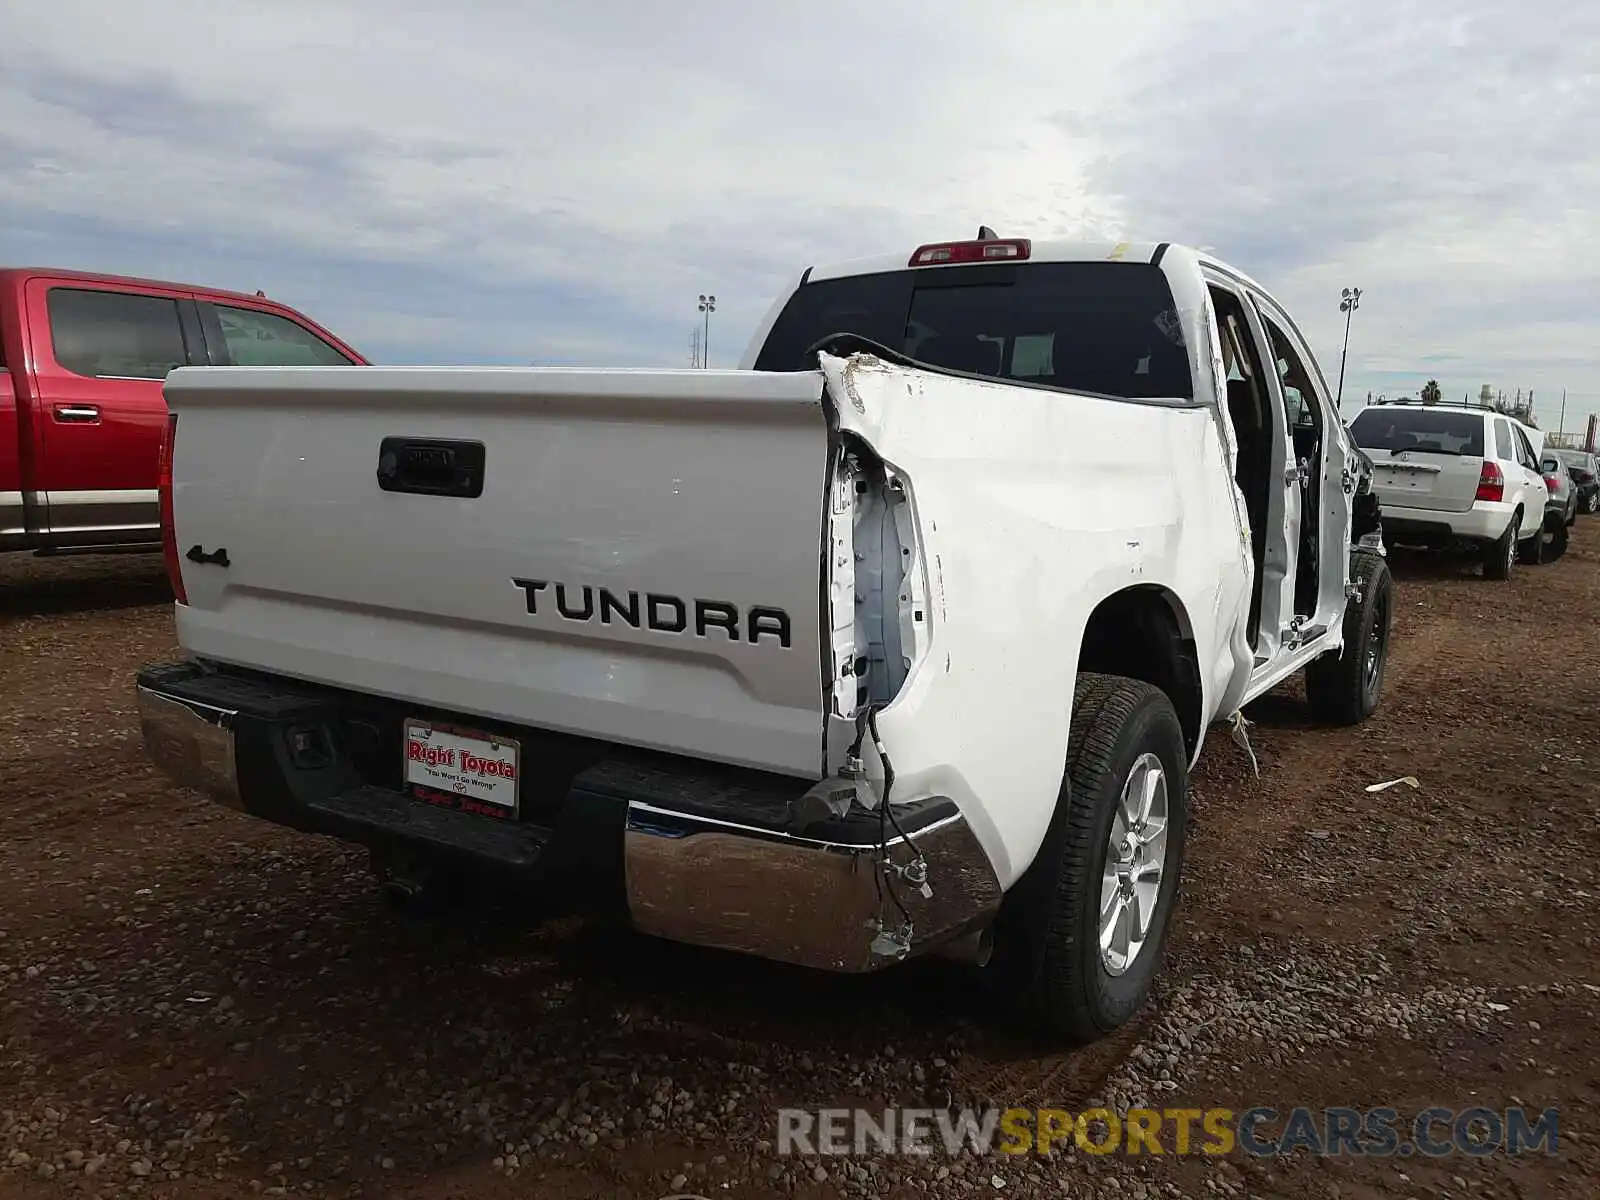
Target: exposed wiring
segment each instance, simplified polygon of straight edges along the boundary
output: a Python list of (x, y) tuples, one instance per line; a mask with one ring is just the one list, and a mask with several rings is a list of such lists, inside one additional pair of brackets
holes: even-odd
[[(884, 786), (879, 805), (879, 849), (884, 866), (899, 869), (889, 857), (887, 823), (893, 825), (895, 832), (905, 843), (916, 859), (921, 857), (919, 849), (900, 824), (891, 807), (891, 798), (895, 776), (892, 763), (883, 745), (877, 726), (877, 707), (869, 707), (866, 711), (866, 726), (884, 771)], [(899, 896), (893, 882), (888, 880), (889, 896), (908, 926), (912, 925), (912, 918)], [(879, 871), (880, 876), (887, 877), (888, 871)]]
[(912, 925), (913, 920), (911, 915), (900, 898), (897, 890), (887, 868), (895, 866), (889, 857), (887, 845), (887, 834), (881, 814), (880, 816), (879, 850), (881, 857), (880, 869), (874, 874), (878, 880), (878, 894), (881, 899), (886, 886), (889, 898), (908, 927)]
[(849, 749), (848, 756), (854, 766), (861, 771), (860, 754), (863, 744), (869, 736), (883, 768), (884, 782), (878, 806), (878, 841), (879, 867), (873, 873), (876, 894), (880, 904), (886, 893), (904, 923), (903, 937), (908, 939), (914, 923), (912, 915), (900, 897), (893, 881), (894, 874), (906, 875), (907, 869), (894, 862), (889, 853), (890, 825), (899, 839), (904, 842), (913, 855), (913, 863), (921, 863), (922, 855), (914, 840), (905, 830), (892, 810), (891, 801), (896, 777), (892, 762), (883, 744), (877, 725), (877, 706), (863, 705), (856, 715), (856, 736)]
[[(870, 705), (865, 705), (858, 709), (855, 720), (855, 737), (847, 752), (847, 760), (859, 768), (861, 749), (867, 735), (869, 722), (872, 718), (873, 710)], [(884, 898), (885, 890), (884, 873), (880, 867), (873, 874), (876, 897), (881, 905)], [(884, 816), (880, 809), (879, 818), (879, 840), (878, 851), (881, 857), (887, 857), (886, 843), (887, 832), (884, 826)], [(899, 906), (898, 899), (893, 897), (895, 903)]]
[(889, 820), (894, 824), (896, 832), (915, 850), (915, 845), (900, 826), (890, 807), (890, 800), (895, 779), (894, 769), (881, 740), (877, 726), (877, 708), (868, 709), (867, 724), (874, 748), (882, 764), (884, 772), (884, 786), (881, 801), (881, 807), (888, 815)]
[(855, 723), (856, 730), (855, 738), (848, 751), (848, 756), (853, 759), (859, 758), (860, 751), (868, 730), (868, 723), (872, 718), (873, 710), (870, 705), (861, 707), (856, 714)]

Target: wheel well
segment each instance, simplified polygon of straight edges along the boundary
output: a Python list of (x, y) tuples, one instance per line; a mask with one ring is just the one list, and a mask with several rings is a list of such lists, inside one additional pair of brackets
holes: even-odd
[(1351, 534), (1352, 544), (1358, 544), (1363, 537), (1381, 529), (1381, 505), (1374, 492), (1368, 491), (1359, 491), (1354, 498), (1352, 509), (1352, 527)]
[(1139, 679), (1162, 689), (1173, 703), (1191, 755), (1200, 742), (1203, 698), (1197, 651), (1186, 615), (1178, 598), (1158, 585), (1140, 585), (1119, 591), (1103, 600), (1090, 615), (1085, 630), (1077, 669)]

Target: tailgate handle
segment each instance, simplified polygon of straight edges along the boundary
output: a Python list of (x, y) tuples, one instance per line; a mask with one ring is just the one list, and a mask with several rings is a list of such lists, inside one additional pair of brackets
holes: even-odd
[(381, 441), (377, 477), (380, 488), (385, 491), (425, 495), (474, 498), (482, 494), (484, 482), (485, 443), (476, 441), (405, 437), (386, 437)]
[(222, 547), (213, 552), (206, 552), (201, 544), (196, 544), (190, 548), (186, 555), (188, 560), (197, 564), (215, 564), (226, 568), (230, 566), (230, 561), (226, 548)]

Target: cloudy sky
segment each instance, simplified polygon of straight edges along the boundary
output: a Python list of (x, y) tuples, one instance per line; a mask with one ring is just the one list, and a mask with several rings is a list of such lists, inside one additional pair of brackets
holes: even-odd
[(969, 234), (985, 221), (1004, 233), (1178, 240), (1211, 247), (1277, 291), (1310, 334), (1331, 379), (1339, 371), (1341, 286), (1365, 289), (1352, 336), (1345, 397), (1412, 392), (1431, 375), (1454, 397), (1485, 383), (1535, 389), (1546, 426), (1569, 388), (1568, 427), (1600, 403), (1600, 5), (1569, 0), (1144, 0), (1122, 5), (1027, 0), (805, 0), (456, 0), (454, 8), (411, 0), (52, 0), (8, 5), (0, 19), (0, 261), (105, 268), (267, 292), (311, 312), (378, 360), (688, 365), (697, 293), (715, 292), (711, 365), (731, 365), (774, 295), (808, 264)]

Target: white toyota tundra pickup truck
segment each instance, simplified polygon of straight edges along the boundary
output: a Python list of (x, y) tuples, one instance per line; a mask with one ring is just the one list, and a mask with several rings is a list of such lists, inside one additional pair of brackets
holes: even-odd
[(1350, 440), (1305, 338), (1264, 288), (1222, 262), (1174, 244), (1080, 245), (999, 237), (985, 227), (977, 239), (807, 270), (772, 308), (738, 371), (501, 368), (181, 368), (170, 374), (160, 504), (183, 661), (142, 670), (136, 690), (149, 755), (178, 781), (258, 818), (367, 846), (387, 887), (414, 896), (468, 880), (623, 916), (644, 933), (828, 970), (864, 972), (929, 952), (967, 961), (1017, 1010), (1067, 1042), (1089, 1041), (1125, 1023), (1150, 993), (1175, 901), (1185, 843), (1189, 773), (1208, 728), (1302, 669), (1310, 708), (1332, 722), (1362, 721), (1379, 703), (1393, 602), (1367, 460)]

